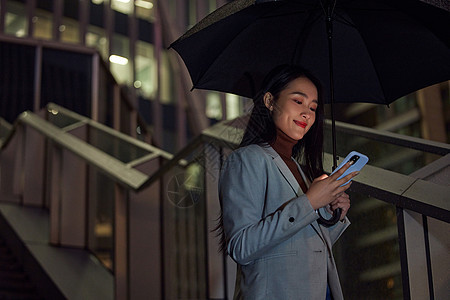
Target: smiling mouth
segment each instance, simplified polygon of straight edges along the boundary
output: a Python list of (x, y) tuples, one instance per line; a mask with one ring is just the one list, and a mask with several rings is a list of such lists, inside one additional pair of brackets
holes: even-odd
[(294, 122), (296, 125), (301, 127), (304, 128), (307, 126), (307, 123), (294, 120)]

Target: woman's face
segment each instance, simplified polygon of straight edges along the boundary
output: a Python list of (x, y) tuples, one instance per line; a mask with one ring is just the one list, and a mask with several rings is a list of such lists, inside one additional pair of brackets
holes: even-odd
[(300, 77), (290, 82), (285, 89), (281, 91), (279, 98), (275, 101), (274, 96), (267, 92), (264, 96), (264, 101), (267, 108), (271, 110), (273, 119), (276, 127), (293, 139), (298, 140), (302, 139), (313, 125), (316, 117), (316, 111), (318, 104), (318, 94), (317, 89), (313, 83), (306, 77)]

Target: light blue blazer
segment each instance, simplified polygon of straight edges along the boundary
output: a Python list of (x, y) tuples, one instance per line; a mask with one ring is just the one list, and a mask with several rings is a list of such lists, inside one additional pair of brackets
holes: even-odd
[[(318, 216), (292, 173), (275, 150), (269, 146), (250, 145), (238, 149), (229, 155), (223, 166), (219, 182), (219, 193), (222, 207), (224, 232), (227, 243), (227, 252), (238, 265), (238, 271), (235, 292), (235, 299), (284, 299), (326, 300), (327, 281), (335, 300), (343, 299), (337, 271), (331, 247), (349, 224), (348, 218), (329, 228), (323, 227), (317, 223)], [(329, 218), (330, 214), (322, 207), (321, 214)], [(305, 182), (309, 182), (298, 166)]]

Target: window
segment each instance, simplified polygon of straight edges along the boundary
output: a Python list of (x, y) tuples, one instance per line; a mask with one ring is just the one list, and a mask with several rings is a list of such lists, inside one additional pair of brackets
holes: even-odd
[(134, 82), (134, 86), (140, 93), (143, 97), (151, 99), (155, 98), (157, 87), (158, 86), (157, 69), (156, 63), (154, 59), (154, 48), (151, 44), (137, 40), (136, 47), (135, 67), (136, 71), (136, 81)]
[(7, 1), (6, 4), (5, 28), (5, 33), (19, 37), (23, 37), (27, 35), (27, 23), (25, 7), (22, 3), (20, 3), (13, 1)]

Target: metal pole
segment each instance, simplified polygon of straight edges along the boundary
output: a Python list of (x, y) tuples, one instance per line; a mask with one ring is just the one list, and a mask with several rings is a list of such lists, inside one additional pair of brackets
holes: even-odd
[(332, 131), (332, 143), (333, 159), (333, 163), (332, 170), (335, 170), (337, 166), (336, 135), (335, 123), (334, 108), (334, 89), (333, 66), (333, 62), (332, 39), (333, 29), (332, 24), (332, 13), (333, 7), (331, 2), (327, 0), (326, 15), (326, 27), (328, 40), (329, 60), (330, 89), (330, 101), (331, 109)]
[[(334, 106), (333, 108), (334, 100), (334, 87), (333, 70), (332, 35), (332, 17), (335, 1), (326, 1), (326, 27), (328, 40), (329, 50), (329, 63), (330, 85), (330, 101), (331, 107), (332, 127), (333, 159), (333, 163), (332, 170), (335, 170), (337, 166), (336, 135), (335, 123), (334, 112)], [(319, 218), (318, 222), (323, 225), (327, 227), (331, 226), (337, 223), (340, 219), (342, 210), (338, 207), (334, 212), (332, 217), (328, 220), (323, 217), (318, 210)]]

